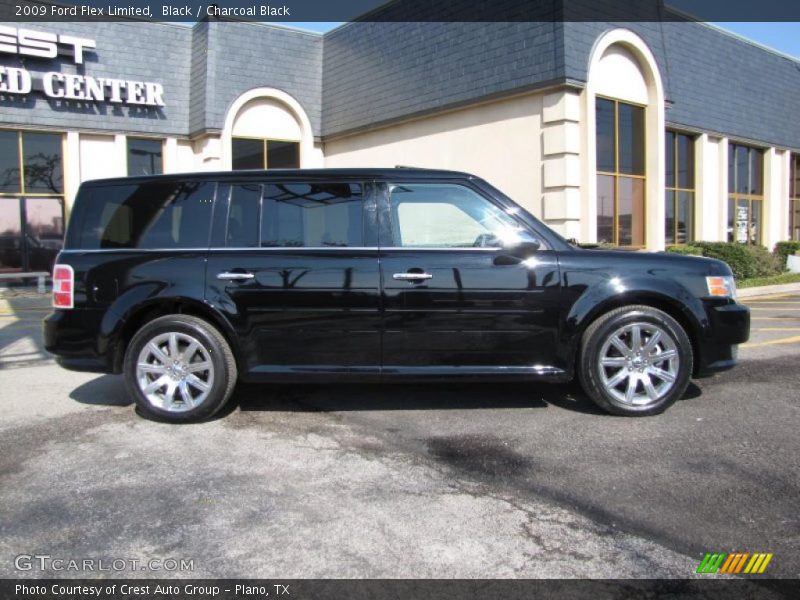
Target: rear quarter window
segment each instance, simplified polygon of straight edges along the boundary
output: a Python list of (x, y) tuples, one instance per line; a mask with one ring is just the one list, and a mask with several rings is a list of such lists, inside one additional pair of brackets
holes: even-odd
[(86, 187), (82, 189), (75, 203), (67, 237), (67, 249), (164, 249), (203, 248), (207, 247), (216, 184), (208, 182), (152, 181), (144, 183)]

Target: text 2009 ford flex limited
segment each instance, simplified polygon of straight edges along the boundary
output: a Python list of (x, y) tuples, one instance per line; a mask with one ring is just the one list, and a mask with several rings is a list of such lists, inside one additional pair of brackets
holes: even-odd
[(45, 346), (65, 368), (122, 374), (141, 413), (174, 422), (208, 419), (228, 401), (236, 382), (461, 380), (477, 378), (505, 381), (524, 379), (564, 382), (577, 376), (592, 401), (610, 413), (633, 416), (658, 414), (682, 396), (691, 377), (729, 368), (736, 363), (736, 345), (749, 339), (749, 309), (737, 303), (731, 269), (719, 260), (659, 253), (587, 250), (574, 247), (485, 181), (465, 173), (414, 169), (363, 169), (230, 172), (113, 179), (83, 183), (75, 201), (65, 242), (54, 269), (54, 311), (44, 321)]

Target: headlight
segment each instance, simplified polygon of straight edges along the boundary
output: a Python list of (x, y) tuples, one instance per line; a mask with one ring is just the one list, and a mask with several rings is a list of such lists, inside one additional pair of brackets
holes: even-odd
[(734, 278), (731, 276), (706, 276), (708, 292), (710, 296), (721, 297), (728, 297), (734, 299), (736, 298), (736, 288)]

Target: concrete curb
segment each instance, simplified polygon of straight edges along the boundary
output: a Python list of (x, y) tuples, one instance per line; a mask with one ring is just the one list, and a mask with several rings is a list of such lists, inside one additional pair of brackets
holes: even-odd
[(788, 284), (781, 284), (741, 289), (737, 289), (737, 298), (751, 298), (782, 293), (800, 293), (800, 283), (790, 283)]

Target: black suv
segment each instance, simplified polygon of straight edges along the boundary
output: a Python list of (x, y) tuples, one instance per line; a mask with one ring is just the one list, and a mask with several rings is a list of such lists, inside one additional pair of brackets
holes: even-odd
[(198, 420), (211, 416), (227, 402), (237, 381), (258, 382), (462, 380), (476, 378), (568, 381), (577, 375), (589, 396), (606, 411), (622, 415), (651, 415), (663, 411), (683, 394), (691, 377), (729, 368), (736, 363), (736, 345), (749, 339), (749, 311), (737, 302), (731, 269), (721, 261), (661, 253), (577, 249), (483, 180), (465, 173), (412, 169), (340, 169), (209, 173), (101, 180), (82, 184), (72, 212), (65, 243), (54, 270), (54, 311), (44, 322), (45, 346), (65, 368), (123, 374), (127, 386), (142, 413), (174, 421)]

